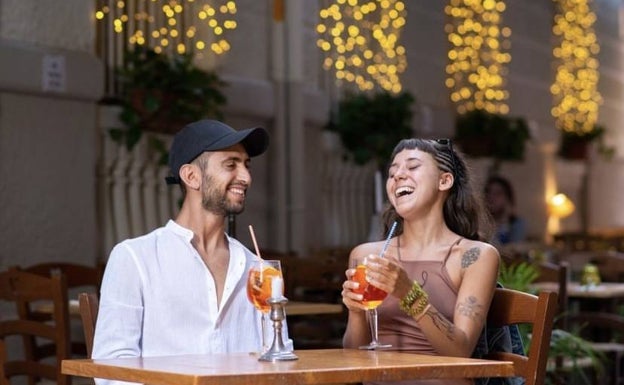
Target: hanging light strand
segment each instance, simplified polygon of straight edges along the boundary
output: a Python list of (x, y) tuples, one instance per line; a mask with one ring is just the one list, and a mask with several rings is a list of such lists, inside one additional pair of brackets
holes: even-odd
[(598, 89), (599, 74), (598, 69), (599, 63), (596, 57), (600, 49), (593, 27), (596, 20), (596, 15), (591, 9), (591, 0), (554, 0), (557, 4), (558, 11), (554, 19), (553, 33), (560, 43), (553, 49), (553, 56), (557, 66), (555, 78), (550, 90), (553, 96), (553, 106), (551, 113), (555, 120), (557, 128), (566, 131), (582, 134), (593, 130), (598, 118), (598, 112), (602, 99)]
[(200, 2), (195, 0), (110, 0), (95, 12), (95, 17), (98, 22), (111, 24), (115, 33), (124, 36), (124, 45), (145, 45), (151, 47), (157, 52), (175, 52), (181, 54), (191, 51), (201, 52), (209, 49), (214, 53), (219, 55), (229, 51), (231, 47), (226, 37), (227, 32), (233, 30), (237, 27), (236, 17), (237, 9), (235, 0), (223, 1)]
[(396, 0), (376, 0), (372, 1), (338, 0), (319, 11), (320, 21), (316, 29), (318, 36), (317, 45), (326, 55), (322, 66), (329, 71), (333, 71), (338, 82), (347, 82), (355, 84), (360, 90), (365, 91), (379, 88), (398, 94), (402, 89), (400, 77), (407, 67), (405, 49), (399, 42), (401, 31), (406, 21), (406, 11), (404, 2)]
[(507, 66), (511, 59), (509, 52), (511, 29), (502, 25), (502, 16), (506, 8), (505, 2), (501, 0), (451, 0), (445, 8), (445, 12), (450, 18), (445, 28), (450, 46), (448, 53), (448, 60), (446, 85), (451, 91), (450, 97), (460, 114), (475, 109), (482, 109), (492, 113), (508, 114), (509, 110), (507, 102), (509, 94), (506, 88), (505, 80), (508, 71)]

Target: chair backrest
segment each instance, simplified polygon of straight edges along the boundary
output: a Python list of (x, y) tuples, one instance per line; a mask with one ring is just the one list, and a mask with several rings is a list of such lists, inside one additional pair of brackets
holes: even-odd
[(65, 262), (45, 262), (25, 267), (20, 267), (20, 269), (28, 272), (45, 276), (51, 276), (59, 272), (65, 275), (68, 289), (86, 286), (92, 287), (99, 292), (104, 270), (104, 265), (96, 265), (92, 266)]
[(497, 288), (495, 292), (489, 312), (487, 321), (489, 326), (499, 327), (507, 325), (520, 324), (532, 324), (531, 339), (527, 356), (506, 352), (492, 352), (484, 358), (514, 362), (515, 376), (524, 377), (527, 385), (543, 385), (545, 376), (553, 321), (557, 306), (557, 294), (553, 292), (541, 292), (538, 296), (515, 290)]
[(609, 282), (622, 282), (624, 279), (624, 253), (618, 252), (605, 252), (601, 253), (597, 253), (591, 258), (590, 262), (594, 264), (598, 267), (602, 281)]
[[(594, 311), (582, 311), (570, 314), (566, 317), (569, 319), (570, 330), (574, 331), (579, 330), (580, 335), (585, 338), (589, 339), (593, 342), (615, 342), (624, 343), (624, 316), (618, 314)], [(597, 341), (596, 339), (604, 336), (603, 340)]]
[(90, 358), (92, 353), (93, 342), (99, 306), (99, 301), (97, 293), (88, 293), (84, 292), (79, 294), (79, 303), (80, 313), (82, 321), (84, 334), (88, 357)]
[(556, 315), (558, 316), (557, 325), (563, 329), (566, 329), (566, 317), (563, 316), (567, 312), (568, 302), (568, 297), (567, 290), (569, 270), (569, 264), (565, 260), (557, 263), (543, 262), (537, 265), (539, 273), (539, 275), (535, 282), (556, 282), (558, 287), (558, 309)]
[[(44, 277), (14, 269), (10, 269), (0, 273), (0, 299), (16, 304), (17, 318), (0, 318), (0, 384), (7, 385), (11, 379), (20, 376), (27, 376), (29, 384), (33, 385), (41, 379), (53, 380), (59, 385), (70, 385), (70, 377), (61, 374), (60, 362), (70, 356), (67, 286), (63, 274), (52, 277)], [(55, 358), (54, 362), (34, 360), (32, 352), (27, 354), (34, 339), (49, 342), (54, 346)], [(41, 300), (52, 301), (54, 307), (51, 321), (43, 322), (29, 318), (30, 308), (33, 303)], [(15, 349), (10, 349), (13, 355), (9, 356), (8, 339), (15, 336), (22, 337), (24, 344), (24, 357), (18, 355)]]
[(292, 282), (292, 291), (289, 295), (292, 300), (319, 302), (337, 303), (341, 302), (340, 290), (345, 271), (348, 267), (348, 259), (343, 260), (335, 256), (327, 255), (315, 255), (313, 256), (292, 258), (288, 261), (290, 277), (284, 278)]
[[(14, 267), (17, 269), (27, 272), (47, 277), (51, 277), (58, 274), (63, 274), (67, 283), (68, 297), (71, 298), (78, 295), (78, 290), (82, 291), (86, 289), (98, 292), (101, 285), (104, 269), (104, 265), (86, 265), (67, 262), (45, 262), (24, 267)], [(75, 357), (86, 357), (88, 353), (86, 343), (80, 339), (70, 337), (72, 355)], [(54, 354), (53, 347), (44, 345), (31, 348), (37, 359), (44, 359)], [(31, 318), (39, 320), (50, 320), (50, 313), (34, 311), (30, 315)]]

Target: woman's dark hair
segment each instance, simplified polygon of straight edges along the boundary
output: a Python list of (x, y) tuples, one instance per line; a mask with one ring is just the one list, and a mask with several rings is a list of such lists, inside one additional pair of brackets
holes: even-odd
[[(462, 154), (454, 149), (450, 139), (439, 139), (435, 140), (410, 138), (401, 140), (395, 147), (390, 158), (394, 159), (397, 154), (404, 150), (411, 150), (416, 149), (431, 154), (436, 161), (441, 171), (453, 173), (454, 183), (444, 203), (443, 210), (443, 215), (446, 225), (454, 232), (466, 238), (474, 240), (489, 240), (493, 228), (491, 220), (487, 215), (481, 195), (475, 191), (469, 170)], [(399, 221), (395, 235), (403, 233), (403, 219), (398, 215), (393, 207), (389, 206), (383, 215), (384, 233), (386, 233), (394, 221)]]

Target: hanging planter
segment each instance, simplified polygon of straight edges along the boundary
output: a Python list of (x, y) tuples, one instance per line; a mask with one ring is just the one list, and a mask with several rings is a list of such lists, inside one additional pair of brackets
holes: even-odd
[(524, 118), (500, 115), (477, 109), (469, 111), (456, 117), (455, 124), (455, 141), (465, 154), (472, 157), (492, 157), (499, 161), (505, 160), (510, 161), (519, 161), (524, 160), (525, 146), (530, 137), (528, 126)]
[(348, 152), (350, 157), (355, 163), (363, 165), (371, 161), (375, 162), (380, 171), (388, 161), (395, 145), (402, 139), (412, 137), (411, 123), (412, 115), (411, 107), (415, 100), (410, 93), (393, 94), (388, 92), (378, 92), (373, 94), (359, 93), (346, 94), (339, 104), (337, 112), (332, 116), (327, 129), (338, 134), (344, 147)]
[(600, 125), (595, 125), (591, 131), (587, 132), (579, 133), (575, 131), (567, 131), (561, 130), (560, 142), (558, 154), (561, 158), (571, 160), (586, 160), (589, 154), (589, 150), (593, 142), (598, 143), (598, 152), (608, 159), (609, 159), (614, 155), (615, 151), (614, 147), (608, 146), (604, 143), (605, 128)]
[(221, 108), (227, 101), (222, 92), (225, 83), (220, 80), (216, 73), (202, 70), (193, 65), (193, 54), (175, 54), (171, 56), (158, 53), (148, 48), (138, 46), (132, 50), (126, 52), (124, 56), (124, 64), (117, 72), (121, 93), (118, 101), (122, 108), (120, 119), (126, 127), (110, 129), (110, 134), (113, 140), (125, 144), (129, 151), (136, 145), (144, 132), (174, 134), (187, 124), (203, 118), (222, 118)]

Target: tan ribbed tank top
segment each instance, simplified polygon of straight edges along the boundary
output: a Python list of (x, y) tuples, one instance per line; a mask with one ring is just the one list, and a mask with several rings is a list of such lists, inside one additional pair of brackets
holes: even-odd
[[(378, 321), (379, 339), (381, 343), (393, 345), (389, 350), (396, 350), (433, 355), (437, 354), (413, 318), (406, 315), (399, 307), (399, 299), (389, 295), (378, 308)], [(446, 268), (446, 263), (452, 251), (453, 247), (459, 244), (463, 238), (459, 239), (451, 245), (443, 261), (401, 261), (402, 265), (410, 277), (418, 282), (428, 294), (430, 303), (442, 314), (448, 319), (452, 321), (458, 292), (451, 279)], [(472, 380), (458, 379), (450, 380), (421, 380), (394, 382), (383, 382), (384, 385), (392, 384), (409, 385), (424, 385), (471, 384)]]

